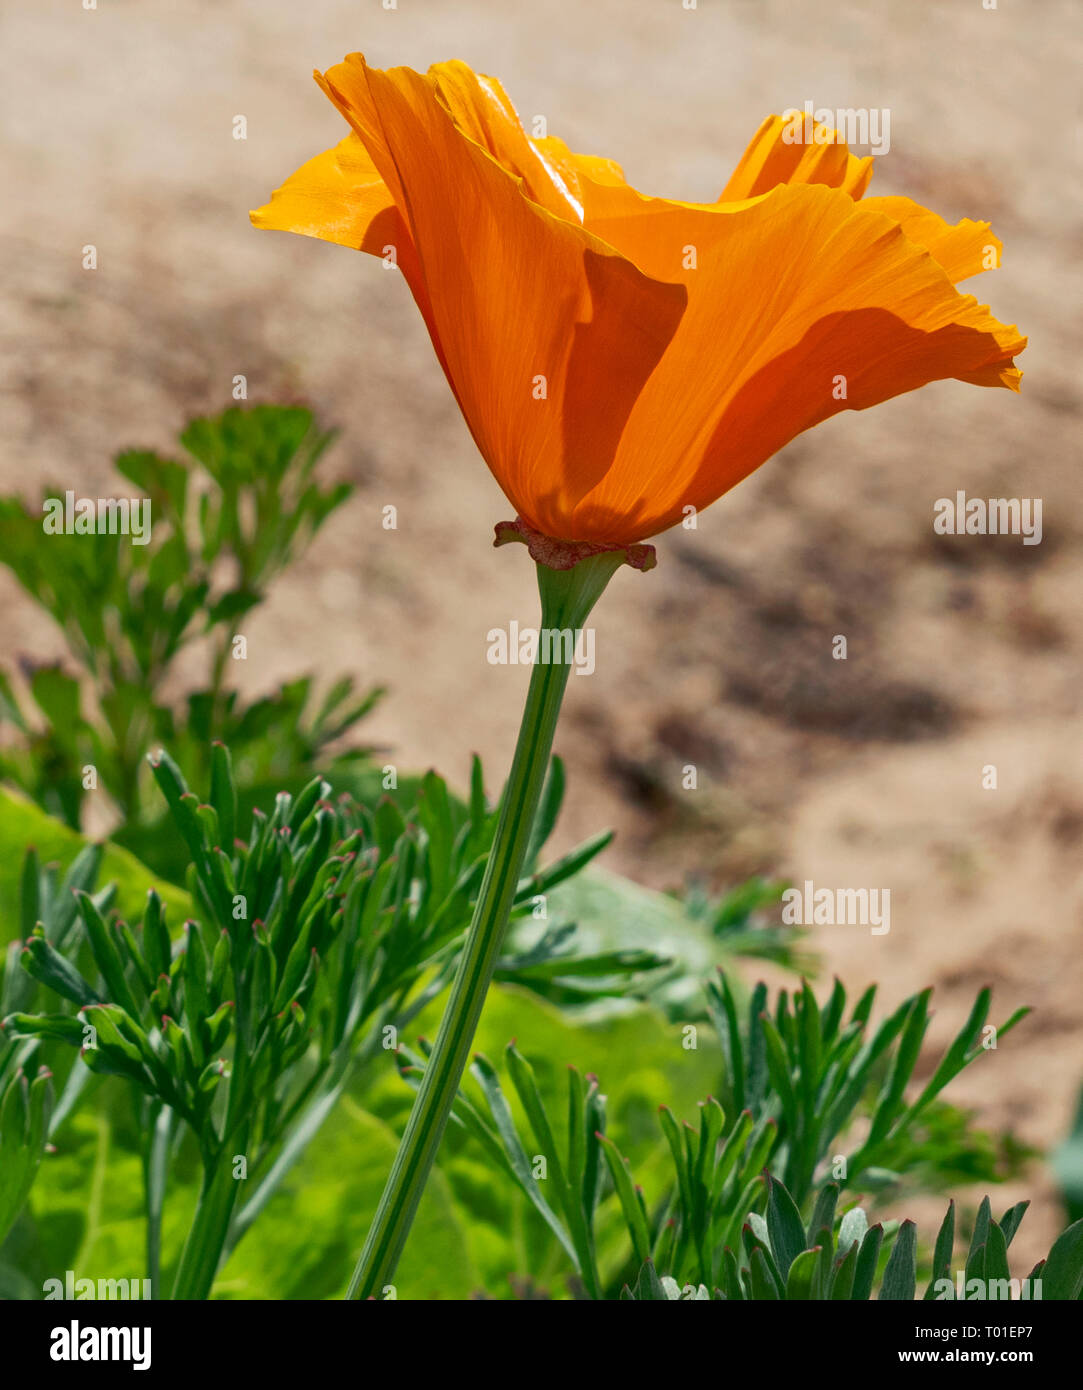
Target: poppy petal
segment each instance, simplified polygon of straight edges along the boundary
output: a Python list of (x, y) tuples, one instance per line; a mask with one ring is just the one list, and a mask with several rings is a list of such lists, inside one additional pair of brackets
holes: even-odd
[(260, 229), (287, 230), (378, 255), (385, 254), (386, 245), (400, 243), (403, 225), (393, 199), (359, 137), (353, 131), (334, 147), (306, 162), (272, 195), (270, 203), (250, 214), (251, 222)]
[(837, 131), (812, 119), (800, 121), (801, 139), (792, 139), (798, 123), (773, 114), (763, 121), (737, 165), (719, 200), (723, 202), (741, 201), (767, 192), (779, 184), (822, 184), (843, 190), (856, 199), (861, 198), (872, 176), (873, 160), (871, 156), (859, 158), (850, 154), (847, 145)]
[(460, 60), (432, 65), (428, 75), (459, 129), (489, 153), (508, 171), (523, 179), (528, 196), (555, 215), (582, 222), (582, 210), (575, 193), (574, 180), (566, 180), (557, 163), (548, 159), (542, 145), (525, 134), (515, 109), (498, 80), (475, 72)]
[(480, 451), (520, 515), (536, 529), (558, 537), (576, 499), (591, 489), (609, 466), (629, 411), (672, 337), (688, 300), (684, 287), (653, 281), (575, 222), (556, 217), (524, 193), (523, 185), (474, 140), (461, 133), (433, 84), (410, 69), (370, 70), (358, 54), (326, 73), (323, 87), (363, 140), (403, 213), (417, 257), (416, 270), (406, 275), (424, 311), (448, 378)]
[(954, 226), (907, 197), (874, 197), (863, 200), (863, 207), (884, 213), (899, 223), (908, 240), (929, 251), (944, 269), (954, 284), (999, 265), (1002, 252), (1002, 243), (991, 231), (989, 223), (964, 220)]
[(685, 280), (725, 231), (711, 216), (760, 196), (780, 185), (823, 185), (840, 189), (859, 200), (871, 179), (873, 159), (853, 157), (838, 133), (819, 123), (811, 124), (815, 137), (808, 142), (787, 143), (784, 134), (789, 123), (773, 115), (763, 121), (717, 203), (696, 204), (643, 195), (625, 182), (618, 165), (605, 169), (606, 161), (592, 161), (598, 173), (583, 156), (572, 156), (578, 175), (584, 225), (652, 276)]
[(651, 376), (630, 416), (612, 469), (576, 509), (572, 530), (575, 539), (639, 541), (677, 522), (688, 505), (702, 510), (798, 434), (843, 409), (862, 409), (939, 378), (1016, 388), (1019, 375), (1011, 360), (1026, 344), (1015, 329), (998, 323), (971, 297), (958, 294), (933, 256), (909, 241), (896, 221), (837, 190), (819, 186), (782, 186), (720, 218), (725, 231), (691, 280), (688, 310), (658, 371)]
[(457, 62), (438, 64), (424, 76), (408, 69), (374, 70), (356, 53), (317, 79), (354, 133), (298, 171), (252, 219), (384, 255), (390, 244), (427, 324), (439, 360), (479, 448), (526, 527), (560, 541), (627, 547), (715, 500), (799, 433), (844, 409), (861, 409), (943, 377), (1017, 390), (1021, 375), (1012, 360), (1027, 342), (953, 284), (999, 263), (1001, 245), (984, 222), (953, 225), (906, 197), (863, 199), (873, 160), (853, 157), (837, 133), (794, 112), (762, 123), (717, 203), (695, 204), (644, 196), (629, 185), (615, 162), (574, 153), (556, 137), (527, 135), (501, 85)]
[(580, 175), (588, 177), (595, 183), (603, 185), (626, 185), (623, 169), (616, 161), (603, 157), (573, 153), (564, 141), (552, 136), (533, 138), (533, 142), (546, 158), (561, 171), (562, 176), (570, 183)]

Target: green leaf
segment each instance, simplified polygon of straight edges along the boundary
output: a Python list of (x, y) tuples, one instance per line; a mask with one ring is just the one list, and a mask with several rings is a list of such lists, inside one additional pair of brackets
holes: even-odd
[(116, 1004), (135, 1019), (139, 1013), (126, 979), (122, 960), (100, 911), (89, 894), (80, 893), (77, 898), (79, 909), (95, 960), (104, 980), (109, 1001)]
[(706, 990), (708, 1012), (719, 1038), (725, 1062), (727, 1080), (731, 1088), (733, 1107), (738, 1112), (745, 1110), (745, 1063), (736, 1005), (729, 983), (724, 973), (719, 969), (718, 978), (709, 980)]
[(790, 1135), (795, 1136), (800, 1132), (801, 1120), (797, 1096), (792, 1082), (790, 1065), (783, 1040), (774, 1022), (765, 1013), (760, 1016), (760, 1027), (764, 1041), (767, 1068), (771, 1084), (778, 1096)]
[(544, 1197), (533, 1174), (531, 1162), (521, 1142), (510, 1107), (501, 1087), (495, 1070), (484, 1054), (476, 1053), (470, 1071), (481, 1086), (511, 1169), (522, 1189), (577, 1267), (579, 1258), (572, 1237)]
[(516, 900), (531, 899), (539, 895), (548, 895), (556, 886), (576, 876), (609, 845), (613, 837), (613, 832), (604, 832), (591, 838), (565, 855), (536, 872), (530, 877), (521, 881), (519, 885)]
[(1083, 1218), (1070, 1225), (1053, 1244), (1041, 1275), (1043, 1283), (1043, 1297), (1048, 1300), (1078, 1300), (1083, 1290)]
[[(342, 1297), (353, 1255), (361, 1246), (397, 1147), (397, 1136), (386, 1124), (345, 1096), (321, 1128), (318, 1141), (306, 1150), (304, 1161), (287, 1175), (243, 1240), (219, 1272), (213, 1296), (230, 1299), (324, 1299)], [(405, 1300), (468, 1299), (481, 1287), (462, 1211), (456, 1204), (446, 1176), (436, 1168), (422, 1197), (411, 1236), (394, 1279), (398, 1297)]]
[(669, 1301), (670, 1297), (659, 1278), (653, 1262), (648, 1259), (641, 1267), (632, 1296), (638, 1301)]
[(1011, 1280), (1007, 1254), (1007, 1244), (1002, 1231), (995, 1221), (991, 1221), (986, 1241), (985, 1272), (987, 1283), (991, 1287), (993, 1281), (1006, 1281)]
[(742, 1229), (742, 1237), (751, 1261), (756, 1254), (762, 1257), (765, 1269), (770, 1276), (777, 1297), (784, 1298), (785, 1276), (780, 1269), (768, 1243), (765, 1239), (765, 1223), (754, 1213), (750, 1213)]
[(832, 1301), (847, 1301), (852, 1298), (859, 1251), (858, 1243), (854, 1242), (849, 1247), (845, 1254), (834, 1262), (829, 1296)]
[(818, 1233), (822, 1228), (833, 1229), (839, 1192), (839, 1186), (835, 1183), (828, 1183), (819, 1193), (807, 1231), (807, 1247), (811, 1247)]
[(904, 1091), (917, 1063), (921, 1046), (929, 1024), (928, 1002), (933, 990), (926, 988), (913, 999), (895, 1056), (890, 1076), (879, 1099), (873, 1121), (868, 1146), (874, 1145), (888, 1133), (893, 1122), (902, 1108)]
[(212, 745), (211, 764), (210, 802), (216, 811), (221, 835), (220, 843), (230, 853), (237, 833), (237, 792), (233, 774), (231, 756), (228, 748), (219, 740)]
[(750, 1275), (752, 1298), (758, 1301), (777, 1301), (781, 1297), (773, 1275), (768, 1265), (762, 1246), (757, 1246), (753, 1249), (750, 1259)]
[(100, 997), (74, 966), (45, 940), (44, 935), (33, 934), (22, 951), (22, 964), (29, 974), (59, 995), (79, 1005), (101, 1002)]
[(768, 1188), (766, 1218), (772, 1252), (781, 1275), (785, 1279), (792, 1264), (806, 1247), (805, 1231), (798, 1208), (781, 1182), (769, 1174), (766, 1179)]
[[(109, 843), (103, 849), (87, 845), (81, 837), (17, 792), (0, 786), (0, 943), (7, 944), (19, 929), (22, 868), (26, 845), (34, 845), (41, 864), (55, 862), (63, 868), (74, 865), (81, 859), (89, 868), (93, 862), (84, 857), (89, 849), (100, 866), (98, 877), (104, 883), (115, 882), (117, 886), (116, 909), (127, 920), (139, 920), (148, 890), (154, 885), (154, 877), (133, 855)], [(191, 905), (186, 893), (169, 885), (159, 885), (162, 898), (178, 913), (178, 920), (191, 914)], [(82, 876), (72, 886), (88, 890), (92, 885)], [(75, 917), (75, 902), (70, 900), (71, 919)]]
[(745, 1301), (745, 1296), (740, 1283), (737, 1261), (733, 1251), (727, 1247), (723, 1252), (722, 1270), (723, 1290), (727, 1299), (734, 1301)]
[(857, 1259), (851, 1301), (866, 1301), (870, 1298), (883, 1238), (883, 1227), (878, 1223), (868, 1229), (861, 1243)]
[(879, 1295), (879, 1300), (898, 1301), (913, 1301), (916, 1288), (916, 1225), (908, 1219), (901, 1224), (885, 1270)]
[(1015, 1204), (1005, 1212), (999, 1223), (1009, 1247), (1026, 1211), (1030, 1204), (1029, 1200), (1024, 1200)]
[(978, 1248), (985, 1245), (991, 1221), (991, 1205), (988, 1197), (984, 1197), (980, 1203), (969, 1248), (969, 1254), (974, 1255)]
[(21, 1013), (13, 1013), (2, 1020), (2, 1026), (7, 1036), (16, 1038), (35, 1037), (63, 1042), (77, 1046), (82, 1046), (85, 1030), (82, 1020), (70, 1015), (32, 1015)]
[(859, 1206), (851, 1209), (845, 1213), (841, 1219), (838, 1242), (839, 1251), (846, 1251), (852, 1243), (856, 1242), (860, 1244), (864, 1239), (868, 1230), (868, 1224), (866, 1215), (863, 1209)]
[(820, 1261), (822, 1251), (820, 1247), (814, 1247), (800, 1253), (790, 1266), (786, 1289), (786, 1299), (790, 1301), (798, 1300), (807, 1301), (813, 1297), (813, 1283)]
[(622, 1209), (636, 1256), (641, 1262), (648, 1259), (651, 1249), (651, 1242), (645, 1214), (636, 1198), (634, 1187), (628, 1171), (627, 1162), (620, 1154), (615, 1145), (606, 1137), (599, 1135), (599, 1139)]
[(529, 868), (535, 864), (542, 848), (547, 843), (556, 823), (563, 801), (565, 789), (565, 776), (563, 760), (554, 755), (551, 760), (531, 835), (524, 863)]
[(4, 1240), (30, 1192), (43, 1155), (53, 1103), (53, 1091), (50, 1072), (43, 1068), (31, 1083), (20, 1070), (13, 1076), (0, 1094), (0, 1246)]
[(25, 855), (20, 883), (20, 935), (24, 940), (29, 938), (41, 916), (40, 869), (36, 850), (30, 846)]
[(599, 1297), (592, 1240), (582, 1204), (582, 1194), (568, 1181), (545, 1105), (532, 1068), (513, 1043), (509, 1043), (505, 1051), (510, 1075), (527, 1115), (541, 1153), (547, 1157), (549, 1178), (555, 1190), (558, 1202), (575, 1245), (581, 1274), (592, 1297)]
[(671, 981), (651, 991), (651, 997), (664, 1002), (670, 998), (699, 1001), (699, 979), (713, 971), (718, 962), (718, 947), (702, 924), (696, 922), (682, 904), (663, 894), (654, 892), (592, 864), (581, 873), (548, 890), (548, 912), (550, 920), (562, 919), (576, 922), (579, 954), (596, 954), (609, 950), (658, 952), (664, 944), (664, 954), (675, 962)]
[(951, 1278), (951, 1263), (954, 1247), (955, 1205), (953, 1199), (949, 1204), (937, 1236), (934, 1250), (932, 1276), (924, 1298), (930, 1300), (936, 1298), (935, 1285), (940, 1280)]
[(983, 1244), (975, 1246), (972, 1242), (964, 1267), (964, 1289), (968, 1286), (973, 1279), (984, 1283), (985, 1277), (985, 1264), (986, 1246)]

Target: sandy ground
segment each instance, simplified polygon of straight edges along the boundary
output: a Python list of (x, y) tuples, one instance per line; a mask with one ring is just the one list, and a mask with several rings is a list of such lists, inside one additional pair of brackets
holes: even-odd
[[(824, 8), (769, 0), (541, 1), (528, 5), (406, 0), (388, 12), (375, 0), (97, 0), (40, 0), (0, 19), (6, 199), (2, 203), (4, 442), (0, 486), (36, 491), (46, 479), (90, 493), (110, 479), (109, 456), (129, 443), (167, 448), (185, 417), (228, 405), (234, 375), (246, 375), (251, 400), (306, 399), (343, 434), (327, 465), (359, 490), (251, 626), (245, 681), (253, 691), (305, 669), (387, 682), (394, 692), (365, 730), (408, 766), (435, 765), (461, 780), (476, 748), (499, 776), (513, 746), (523, 672), (485, 664), (486, 631), (535, 619), (533, 579), (522, 550), (490, 550), (491, 525), (511, 512), (473, 450), (400, 277), (347, 250), (249, 229), (246, 213), (303, 160), (340, 138), (340, 120), (308, 75), (359, 48), (376, 64), (426, 64), (453, 55), (500, 76), (525, 116), (540, 114), (575, 148), (618, 158), (638, 187), (687, 199), (713, 200), (762, 115), (799, 105), (890, 108), (892, 151), (878, 163), (873, 192), (906, 192), (949, 217), (989, 217), (1006, 244), (1005, 266), (977, 286), (999, 317), (1030, 334), (1022, 396), (944, 383), (805, 435), (687, 531), (662, 538), (657, 572), (619, 576), (597, 615), (599, 671), (573, 680), (559, 747), (574, 763), (564, 841), (611, 823), (620, 833), (609, 864), (661, 887), (696, 869), (718, 884), (761, 870), (829, 886), (889, 886), (894, 914), (888, 936), (840, 927), (818, 933), (826, 967), (857, 987), (879, 978), (889, 1001), (928, 982), (937, 985), (934, 1043), (959, 1025), (977, 986), (994, 983), (998, 1018), (1027, 1001), (1038, 1013), (953, 1089), (986, 1126), (1007, 1126), (1044, 1149), (1066, 1132), (1083, 1069), (1079, 955), (1081, 928), (1081, 496), (1075, 477), (1080, 415), (1078, 81), (1082, 45), (1078, 10), (1056, 0), (837, 4)], [(932, 535), (933, 501), (955, 494), (1044, 498), (1044, 541), (1034, 548), (1008, 537), (951, 541)], [(56, 655), (59, 643), (0, 570), (0, 632), (4, 654)], [(1047, 1173), (1039, 1169), (1020, 1186), (1039, 1200), (1019, 1247), (1034, 1253), (1059, 1220)], [(833, 635), (848, 636), (848, 660), (831, 660)], [(399, 530), (380, 528), (386, 503), (398, 507)], [(98, 270), (80, 268), (84, 245), (98, 247)], [(686, 764), (698, 766), (698, 790), (681, 789)], [(998, 790), (982, 789), (987, 764), (998, 768)], [(235, 115), (247, 117), (247, 140), (232, 138)]]

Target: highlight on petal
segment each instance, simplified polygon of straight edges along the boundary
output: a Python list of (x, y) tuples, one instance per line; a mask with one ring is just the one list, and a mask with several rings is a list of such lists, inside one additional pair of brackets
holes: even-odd
[(460, 60), (433, 65), (427, 74), (459, 130), (478, 144), (511, 173), (522, 178), (528, 196), (556, 215), (582, 221), (582, 211), (574, 190), (574, 182), (565, 179), (558, 165), (548, 158), (542, 144), (526, 135), (514, 107), (497, 79), (476, 73)]
[(690, 283), (689, 307), (659, 368), (647, 383), (629, 418), (612, 468), (576, 509), (569, 533), (577, 539), (607, 541), (643, 539), (677, 522), (688, 505), (701, 509), (733, 486), (799, 433), (845, 409), (862, 409), (934, 380), (948, 378), (1014, 387), (1019, 377), (1011, 359), (1026, 345), (1016, 329), (1000, 324), (970, 296), (960, 295), (931, 254), (909, 241), (896, 221), (834, 188), (785, 185), (720, 217), (724, 231)]
[(403, 225), (393, 199), (358, 135), (352, 132), (331, 149), (307, 161), (273, 194), (270, 203), (250, 214), (251, 222), (260, 229), (286, 230), (383, 256), (385, 245), (397, 243)]
[(532, 138), (535, 145), (548, 161), (557, 167), (565, 179), (571, 182), (580, 175), (588, 178), (596, 184), (621, 186), (626, 184), (623, 169), (616, 161), (603, 157), (573, 153), (564, 141), (552, 136)]
[(739, 201), (765, 193), (780, 184), (821, 184), (840, 189), (855, 199), (861, 199), (872, 176), (873, 156), (859, 158), (851, 154), (841, 134), (822, 123), (797, 117), (788, 120), (773, 114), (761, 123), (720, 197), (719, 202)]

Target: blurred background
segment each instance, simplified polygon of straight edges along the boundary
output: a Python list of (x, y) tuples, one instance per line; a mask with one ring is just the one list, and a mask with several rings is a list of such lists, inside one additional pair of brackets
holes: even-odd
[[(1, 91), (8, 196), (0, 204), (4, 421), (0, 491), (37, 497), (43, 485), (115, 495), (111, 456), (129, 445), (171, 451), (186, 419), (231, 405), (234, 377), (245, 376), (249, 401), (304, 401), (341, 434), (320, 470), (357, 488), (247, 626), (248, 656), (235, 677), (250, 697), (304, 671), (388, 686), (389, 695), (361, 726), (384, 760), (465, 783), (474, 750), (498, 779), (510, 760), (526, 673), (485, 662), (489, 628), (537, 622), (533, 570), (520, 548), (491, 549), (492, 525), (512, 513), (472, 446), (401, 277), (346, 249), (249, 228), (248, 216), (297, 165), (340, 139), (346, 127), (309, 76), (357, 49), (379, 66), (460, 59), (501, 79), (525, 121), (538, 115), (576, 150), (615, 157), (637, 188), (685, 200), (714, 200), (763, 115), (793, 106), (889, 108), (892, 150), (876, 164), (872, 193), (905, 193), (949, 218), (989, 219), (1005, 244), (1004, 267), (967, 287), (1030, 337), (1021, 397), (945, 382), (806, 434), (685, 531), (661, 537), (656, 572), (619, 574), (597, 613), (597, 673), (572, 680), (558, 746), (571, 771), (558, 848), (610, 825), (618, 832), (604, 863), (652, 887), (673, 888), (695, 874), (716, 891), (753, 873), (892, 890), (891, 934), (850, 927), (818, 928), (810, 944), (849, 987), (880, 980), (886, 1005), (929, 983), (936, 987), (930, 1057), (960, 1025), (977, 987), (995, 986), (994, 1019), (1027, 1002), (1036, 1013), (949, 1091), (979, 1119), (1045, 1151), (1069, 1130), (1083, 1067), (1079, 964), (1083, 910), (1083, 746), (1079, 441), (1080, 23), (1068, 2), (836, 3), (826, 9), (772, 0), (537, 1), (512, 8), (491, 0), (307, 1), (147, 0), (42, 0), (0, 19), (3, 49), (17, 55)], [(1044, 540), (934, 536), (933, 502), (963, 489), (970, 496), (1042, 497)], [(0, 643), (5, 669), (62, 655), (61, 637), (0, 567)], [(1001, 1197), (1036, 1197), (1018, 1247), (1043, 1253), (1061, 1221), (1052, 1176), (1040, 1167)], [(847, 636), (848, 660), (831, 660), (833, 635)], [(698, 767), (696, 791), (681, 788), (686, 764)], [(98, 269), (82, 269), (85, 245), (97, 247)], [(997, 790), (981, 786), (986, 764), (998, 768)], [(385, 506), (397, 508), (398, 530), (382, 529)]]

